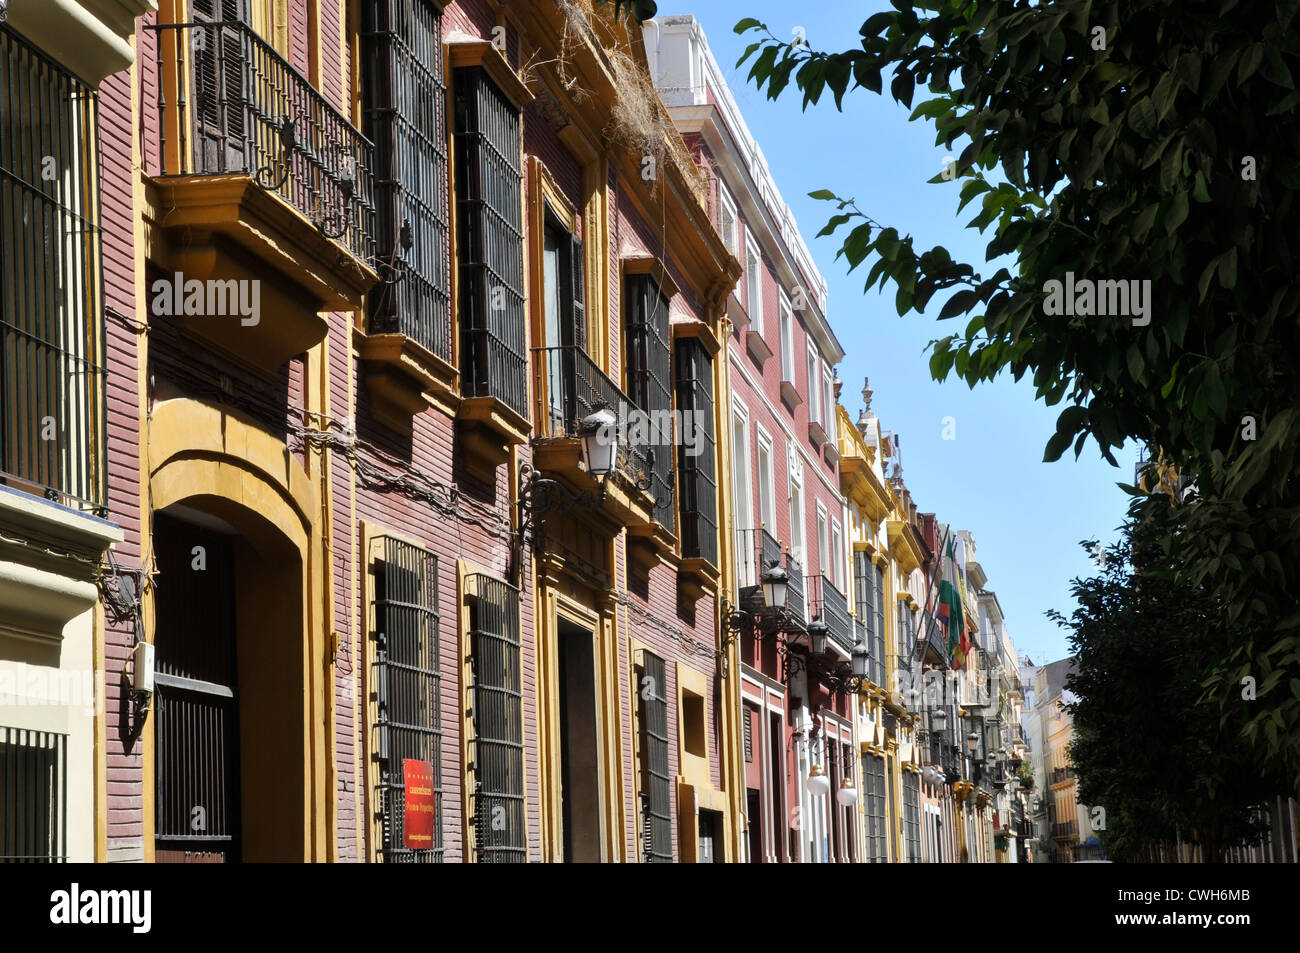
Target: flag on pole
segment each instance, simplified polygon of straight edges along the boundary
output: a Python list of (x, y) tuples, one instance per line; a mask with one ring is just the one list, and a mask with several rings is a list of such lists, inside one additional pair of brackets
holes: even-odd
[(947, 651), (950, 667), (959, 668), (963, 666), (970, 647), (969, 635), (965, 625), (965, 616), (960, 577), (957, 570), (955, 541), (949, 533), (945, 539), (945, 544), (940, 547), (940, 577), (937, 613), (947, 638)]

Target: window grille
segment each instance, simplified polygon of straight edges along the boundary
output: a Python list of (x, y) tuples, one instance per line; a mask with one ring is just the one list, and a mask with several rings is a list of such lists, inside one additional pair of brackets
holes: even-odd
[(884, 618), (885, 594), (885, 579), (883, 567), (877, 565), (873, 567), (873, 603), (874, 643), (872, 647), (873, 666), (875, 673), (874, 681), (879, 686), (884, 686), (886, 682), (886, 643)]
[(919, 802), (919, 775), (908, 773), (904, 779), (904, 819), (908, 861), (914, 863), (921, 862)]
[(685, 429), (687, 420), (691, 420), (695, 454), (683, 438), (679, 453), (678, 468), (681, 479), (679, 498), (682, 527), (682, 552), (689, 558), (699, 557), (717, 565), (717, 521), (716, 502), (717, 492), (712, 362), (707, 350), (699, 340), (685, 339), (677, 343), (677, 403)]
[(474, 772), (474, 827), (477, 860), (481, 863), (520, 863), (526, 861), (520, 590), (504, 582), (481, 573), (466, 578), (470, 617), (473, 680)]
[(480, 67), (466, 67), (455, 71), (456, 164), (462, 392), (467, 397), (493, 396), (527, 418), (521, 163), (521, 118), (518, 110)]
[(752, 709), (747, 704), (744, 708), (744, 717), (742, 725), (743, 731), (743, 740), (744, 758), (746, 763), (753, 763), (753, 720), (754, 714)]
[[(669, 419), (672, 408), (670, 389), (671, 368), (669, 300), (650, 276), (638, 275), (627, 278), (625, 320), (627, 394), (633, 404), (656, 421)], [(670, 430), (667, 444), (650, 446), (652, 486), (650, 491), (655, 500), (654, 519), (675, 534), (676, 526), (673, 498), (673, 464)]]
[(75, 506), (102, 512), (106, 501), (101, 239), (98, 194), (97, 100), (95, 92), (4, 25), (0, 27), (0, 221), (0, 481)]
[(635, 669), (637, 695), (639, 702), (640, 760), (642, 828), (643, 838), (642, 849), (645, 862), (673, 862), (672, 842), (666, 666), (663, 659), (648, 650), (638, 650)]
[(67, 862), (67, 735), (0, 726), (0, 861), (27, 862)]
[(864, 814), (867, 826), (866, 842), (867, 854), (865, 859), (869, 862), (887, 862), (886, 842), (885, 764), (882, 758), (870, 755), (863, 755), (862, 762), (865, 803)]
[[(401, 332), (444, 360), (452, 360), (448, 262), (449, 213), (447, 140), (441, 12), (431, 0), (378, 0), (363, 5), (362, 52), (365, 131), (375, 148), (377, 230), (377, 255), (381, 263), (405, 262), (403, 277), (395, 284), (384, 284), (371, 293), (369, 315), (372, 332)], [(411, 248), (403, 249), (402, 228), (409, 223)]]
[[(375, 677), (378, 713), (379, 804), (381, 815), (381, 857), (386, 862), (441, 863), (444, 847), (442, 812), (441, 748), (442, 736), (440, 697), (438, 558), (433, 552), (391, 537), (382, 537), (382, 556), (374, 564), (375, 620)], [(406, 848), (404, 764), (408, 759), (429, 763), (434, 783), (434, 835), (431, 849)]]

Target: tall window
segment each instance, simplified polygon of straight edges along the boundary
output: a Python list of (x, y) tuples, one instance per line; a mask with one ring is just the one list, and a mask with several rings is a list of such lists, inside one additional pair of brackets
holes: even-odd
[[(375, 688), (377, 699), (377, 756), (379, 764), (379, 801), (381, 813), (381, 856), (385, 862), (442, 862), (443, 854), (442, 808), (439, 615), (436, 554), (392, 537), (384, 537), (382, 555), (374, 564), (375, 649)], [(405, 818), (406, 777), (412, 769), (408, 762), (415, 762), (421, 775), (426, 770), (433, 780), (433, 829), (431, 835), (413, 833), (417, 826)]]
[(820, 423), (822, 419), (821, 405), (820, 368), (820, 361), (815, 350), (810, 344), (807, 351), (807, 390), (809, 405), (809, 421)]
[(867, 649), (869, 654), (869, 676), (878, 686), (882, 683), (877, 680), (876, 659), (873, 565), (867, 552), (862, 550), (855, 550), (853, 557), (855, 613), (858, 622), (862, 627)]
[(823, 415), (822, 420), (825, 431), (830, 439), (834, 439), (835, 401), (833, 379), (833, 375), (829, 364), (822, 363), (822, 405)]
[(640, 809), (642, 840), (642, 857), (645, 862), (672, 862), (671, 782), (668, 756), (669, 752), (666, 668), (663, 658), (647, 650), (639, 650), (634, 668), (639, 725), (638, 764), (640, 775)]
[[(383, 284), (371, 293), (369, 305), (370, 329), (375, 332), (401, 332), (444, 360), (452, 360), (448, 264), (449, 198), (445, 89), (443, 83), (442, 22), (439, 6), (429, 0), (380, 0), (362, 5), (362, 83), (365, 133), (375, 145), (377, 232), (378, 260), (390, 264), (405, 260), (404, 278), (395, 284)], [(410, 240), (410, 249), (404, 248), (404, 232)]]
[(464, 67), (455, 72), (457, 233), (459, 266), (462, 394), (467, 397), (494, 397), (527, 418), (524, 291), (520, 154), (520, 112), (480, 67)]
[(718, 561), (717, 546), (717, 489), (712, 360), (704, 345), (696, 339), (683, 339), (677, 343), (677, 406), (682, 415), (683, 429), (690, 429), (678, 451), (678, 468), (681, 480), (679, 496), (682, 526), (682, 551), (685, 556), (703, 558), (716, 565)]
[(4, 795), (0, 800), (0, 861), (19, 862), (66, 862), (68, 850), (67, 817), (67, 735), (0, 726), (0, 766), (3, 770), (0, 790)]
[(908, 772), (904, 778), (904, 825), (907, 859), (911, 863), (921, 863), (920, 820), (919, 775)]
[(719, 233), (727, 249), (735, 255), (738, 250), (738, 239), (739, 223), (736, 205), (725, 187), (719, 180), (718, 187), (719, 198), (718, 215)]
[(817, 528), (818, 568), (819, 572), (829, 577), (831, 576), (828, 522), (825, 509), (818, 502), (817, 511)]
[(877, 863), (887, 862), (885, 783), (885, 763), (883, 758), (871, 755), (862, 755), (864, 799), (864, 818), (866, 825), (866, 854), (864, 859), (868, 862)]
[(771, 534), (776, 535), (776, 509), (774, 481), (773, 447), (771, 438), (759, 428), (757, 432), (757, 474), (759, 498), (759, 513), (765, 529)]
[(842, 577), (844, 552), (841, 526), (837, 520), (832, 520), (831, 534), (830, 561), (828, 576), (833, 584), (842, 590), (844, 586)]
[(103, 330), (96, 118), (97, 102), (94, 92), (6, 27), (0, 26), (0, 229), (0, 481), (75, 506), (99, 508), (105, 503)]
[(781, 358), (782, 380), (794, 383), (796, 379), (795, 353), (794, 342), (794, 321), (790, 304), (783, 291), (780, 296), (780, 312)]
[(752, 233), (746, 233), (746, 264), (745, 269), (746, 291), (746, 309), (751, 322), (751, 329), (761, 337), (764, 333), (763, 322), (762, 279), (762, 258), (755, 239)]
[(876, 684), (883, 687), (887, 676), (885, 659), (886, 647), (884, 614), (885, 592), (885, 576), (883, 567), (876, 565), (873, 573), (874, 635), (875, 643), (872, 647), (872, 655), (875, 662), (876, 676), (875, 680)]
[(548, 213), (543, 236), (543, 300), (546, 355), (546, 378), (552, 434), (576, 432), (579, 421), (593, 411), (592, 399), (580, 386), (580, 380), (590, 379), (591, 369), (585, 357), (586, 339), (585, 293), (582, 242), (574, 237)]
[[(672, 408), (670, 392), (671, 369), (669, 301), (655, 281), (647, 275), (628, 277), (626, 284), (625, 334), (627, 361), (627, 393), (632, 403), (652, 420), (669, 420)], [(652, 478), (651, 493), (655, 500), (654, 519), (672, 532), (676, 530), (673, 503), (673, 463), (670, 445), (660, 444), (642, 448), (639, 452)]]
[(467, 577), (473, 681), (474, 836), (478, 863), (523, 863), (526, 857), (521, 651), (520, 590), (490, 576), (479, 574)]

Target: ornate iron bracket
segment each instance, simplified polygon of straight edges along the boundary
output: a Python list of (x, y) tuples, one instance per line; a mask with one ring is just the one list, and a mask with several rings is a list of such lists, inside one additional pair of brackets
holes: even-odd
[(356, 160), (350, 153), (346, 145), (336, 143), (323, 150), (341, 158), (337, 182), (340, 195), (339, 209), (338, 213), (320, 214), (314, 223), (325, 237), (332, 239), (342, 238), (352, 226), (354, 214), (354, 201), (357, 183)]
[(287, 181), (292, 169), (293, 158), (297, 150), (296, 125), (294, 120), (286, 117), (279, 127), (278, 135), (281, 147), (281, 154), (278, 160), (271, 165), (261, 167), (256, 171), (255, 178), (258, 184), (269, 191), (279, 191)]

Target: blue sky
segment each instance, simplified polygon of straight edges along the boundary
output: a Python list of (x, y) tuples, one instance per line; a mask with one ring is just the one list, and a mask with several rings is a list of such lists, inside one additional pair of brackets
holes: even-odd
[[(813, 49), (845, 49), (857, 44), (861, 22), (886, 3), (834, 2), (794, 5), (776, 0), (711, 0), (692, 9), (660, 2), (660, 14), (693, 13), (703, 25), (712, 50), (830, 289), (829, 318), (847, 354), (838, 371), (844, 383), (843, 402), (855, 420), (861, 407), (862, 376), (870, 376), (874, 409), (885, 428), (900, 434), (904, 477), (920, 509), (975, 535), (978, 559), (998, 597), (1017, 648), (1039, 664), (1067, 655), (1064, 632), (1044, 617), (1046, 609), (1073, 610), (1068, 581), (1091, 572), (1090, 558), (1077, 543), (1084, 539), (1114, 540), (1128, 501), (1115, 483), (1133, 481), (1134, 448), (1118, 453), (1119, 469), (1108, 464), (1091, 443), (1076, 462), (1071, 449), (1058, 463), (1044, 464), (1041, 457), (1060, 410), (1036, 402), (1028, 376), (1017, 384), (1007, 375), (973, 390), (956, 379), (940, 384), (930, 378), (925, 347), (930, 340), (964, 330), (964, 320), (934, 321), (948, 294), (936, 295), (926, 316), (897, 317), (891, 285), (863, 294), (867, 265), (851, 275), (835, 256), (840, 241), (829, 236), (814, 240), (835, 206), (806, 197), (810, 191), (825, 188), (851, 198), (878, 222), (915, 237), (918, 249), (940, 244), (987, 275), (996, 269), (982, 267), (985, 239), (964, 225), (978, 210), (978, 201), (956, 216), (958, 184), (927, 184), (941, 169), (946, 152), (934, 144), (933, 127), (922, 120), (907, 122), (909, 111), (885, 95), (859, 91), (845, 97), (843, 114), (835, 110), (831, 95), (804, 113), (793, 81), (775, 104), (745, 80), (749, 63), (737, 71), (734, 64), (752, 39), (736, 36), (733, 25), (747, 16), (761, 20), (778, 36), (791, 37), (800, 26)], [(942, 439), (946, 417), (954, 418), (955, 440)]]

